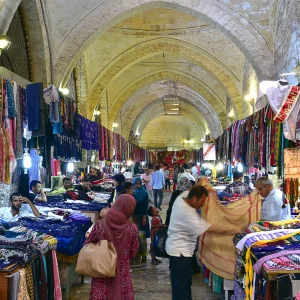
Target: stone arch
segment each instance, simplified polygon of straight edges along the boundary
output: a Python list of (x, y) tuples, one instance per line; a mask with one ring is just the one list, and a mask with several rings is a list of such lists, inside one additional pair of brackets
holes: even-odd
[(118, 57), (102, 70), (94, 81), (90, 88), (90, 95), (88, 99), (91, 106), (95, 105), (96, 101), (101, 97), (109, 83), (122, 74), (132, 66), (145, 59), (156, 55), (163, 52), (168, 52), (180, 55), (199, 65), (219, 82), (228, 92), (238, 109), (239, 114), (242, 114), (242, 110), (240, 83), (233, 73), (224, 65), (210, 54), (202, 49), (191, 44), (174, 39), (158, 38), (140, 44), (127, 50)]
[[(199, 111), (202, 115), (202, 122), (203, 126), (207, 127), (213, 136), (217, 137), (223, 131), (221, 123), (217, 114), (206, 101), (205, 99), (191, 89), (186, 86), (180, 86), (177, 88), (165, 86), (166, 87), (159, 86), (154, 86), (153, 92), (150, 85), (145, 86), (136, 93), (130, 97), (121, 109), (120, 112), (122, 116), (122, 134), (126, 137), (128, 136), (131, 129), (135, 120), (133, 117), (142, 113), (145, 107), (150, 105), (158, 99), (163, 97), (163, 95), (167, 95), (171, 94), (175, 95), (179, 97), (194, 107), (196, 111)], [(140, 105), (136, 105), (137, 102)]]
[[(139, 131), (140, 137), (144, 130), (144, 129), (151, 120), (159, 116), (165, 115), (165, 111), (164, 106), (161, 99), (159, 99), (146, 106), (143, 110), (135, 119), (131, 129), (134, 132)], [(202, 121), (203, 116), (195, 107), (185, 101), (181, 106), (180, 110), (180, 114), (194, 122), (200, 132), (203, 138), (206, 132), (206, 127)], [(193, 111), (193, 113), (190, 112)]]
[(272, 58), (272, 54), (265, 40), (251, 23), (224, 3), (224, 5), (217, 0), (200, 0), (196, 1), (184, 0), (169, 0), (161, 1), (139, 0), (130, 0), (126, 1), (122, 1), (117, 4), (113, 1), (101, 3), (74, 26), (67, 34), (56, 50), (55, 71), (55, 83), (58, 84), (68, 78), (68, 74), (72, 71), (77, 61), (84, 51), (92, 44), (93, 40), (98, 38), (104, 32), (117, 23), (139, 12), (151, 9), (162, 7), (184, 12), (200, 18), (204, 20), (223, 33), (240, 49), (249, 60), (257, 74), (259, 79), (270, 79), (274, 77), (274, 64)]
[(0, 35), (2, 35), (6, 34), (9, 28), (11, 22), (18, 8), (21, 1), (22, 0), (16, 0), (10, 1), (12, 0), (5, 0), (0, 2)]
[[(132, 95), (145, 86), (149, 84), (163, 80), (171, 80), (182, 84), (187, 86), (193, 90), (198, 94), (202, 96), (202, 98), (206, 99), (206, 102), (210, 104), (213, 109), (219, 116), (219, 118), (222, 124), (225, 124), (225, 106), (220, 99), (217, 99), (207, 88), (202, 86), (200, 81), (186, 73), (171, 69), (162, 69), (158, 71), (152, 72), (133, 82), (124, 90), (112, 101), (112, 105), (106, 108), (110, 113), (109, 118), (102, 118), (104, 119), (108, 119), (108, 124), (103, 123), (110, 128), (113, 121), (116, 117), (121, 108), (128, 99)], [(101, 110), (106, 107), (106, 103), (103, 98), (103, 102), (100, 102), (100, 108)], [(90, 115), (93, 113), (90, 111)]]

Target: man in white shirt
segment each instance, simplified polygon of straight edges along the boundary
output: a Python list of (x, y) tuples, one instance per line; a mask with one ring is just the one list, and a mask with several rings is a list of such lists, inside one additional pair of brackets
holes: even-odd
[[(271, 180), (270, 180), (266, 177), (260, 177), (256, 182), (256, 188), (262, 197), (264, 198), (263, 201), (261, 213), (261, 218), (259, 219), (266, 221), (279, 221), (283, 219), (284, 210), (286, 210), (282, 207), (284, 206), (283, 199), (284, 201), (283, 193), (279, 189), (275, 189)], [(284, 218), (286, 219), (286, 215)]]
[(145, 186), (147, 191), (148, 191), (149, 195), (152, 199), (153, 195), (152, 184), (152, 175), (150, 174), (150, 170), (148, 169), (146, 169), (145, 173), (141, 175), (141, 177), (142, 181)]
[(172, 290), (172, 300), (192, 300), (191, 292), (192, 278), (193, 267), (192, 269), (193, 256), (196, 246), (198, 236), (207, 230), (208, 226), (200, 217), (197, 211), (203, 206), (208, 195), (208, 191), (203, 186), (194, 186), (188, 191), (184, 192), (178, 196), (173, 206), (172, 213), (168, 230), (168, 238), (166, 242), (166, 250), (169, 256), (170, 263)]
[[(8, 222), (18, 221), (20, 217), (40, 217), (40, 214), (37, 209), (34, 205), (28, 198), (24, 197), (22, 197), (20, 193), (15, 193), (10, 196), (10, 202), (9, 200), (10, 207), (1, 207), (0, 210), (0, 219), (1, 219)], [(22, 207), (22, 203), (26, 203), (27, 205)]]
[(170, 185), (171, 187), (170, 178), (170, 174), (169, 167), (167, 166), (165, 171), (164, 171), (165, 187), (166, 192), (168, 188), (170, 192)]

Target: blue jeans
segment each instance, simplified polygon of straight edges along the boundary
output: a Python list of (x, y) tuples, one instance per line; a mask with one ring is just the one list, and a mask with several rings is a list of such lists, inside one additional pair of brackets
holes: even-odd
[[(153, 189), (154, 201), (154, 206), (158, 208), (160, 208), (163, 200), (163, 189)], [(159, 201), (157, 204), (157, 197), (159, 197)]]

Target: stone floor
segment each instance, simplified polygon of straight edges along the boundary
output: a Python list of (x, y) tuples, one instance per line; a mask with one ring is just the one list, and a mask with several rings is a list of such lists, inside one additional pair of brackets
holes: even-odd
[[(171, 300), (171, 285), (169, 277), (168, 260), (164, 258), (162, 264), (158, 266), (151, 266), (149, 256), (148, 260), (149, 262), (146, 269), (132, 272), (132, 276), (134, 287), (136, 300)], [(213, 293), (204, 281), (202, 274), (194, 275), (192, 288), (193, 294), (193, 300), (212, 300), (223, 299), (223, 295)], [(85, 278), (84, 284), (81, 284), (79, 279), (72, 286), (69, 299), (72, 300), (84, 300), (89, 299), (90, 282), (90, 278)], [(164, 195), (163, 210), (161, 214), (164, 221), (165, 219), (165, 213), (168, 206), (168, 203), (171, 193), (165, 191)]]

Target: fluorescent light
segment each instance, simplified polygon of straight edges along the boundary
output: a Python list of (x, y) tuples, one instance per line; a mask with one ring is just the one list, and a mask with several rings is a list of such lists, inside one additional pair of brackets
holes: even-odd
[(69, 89), (65, 87), (63, 88), (59, 88), (59, 90), (63, 95), (67, 96), (69, 93)]
[(165, 106), (179, 106), (179, 103), (164, 103)]
[(179, 108), (167, 108), (167, 111), (179, 111)]
[(114, 122), (112, 126), (112, 128), (117, 128), (118, 127), (118, 123), (116, 123)]
[(178, 112), (166, 112), (167, 115), (178, 115), (180, 113)]

